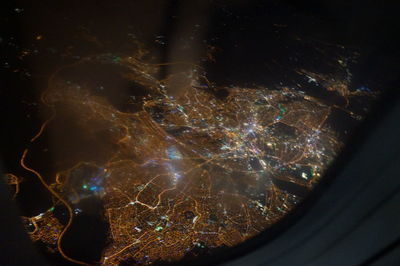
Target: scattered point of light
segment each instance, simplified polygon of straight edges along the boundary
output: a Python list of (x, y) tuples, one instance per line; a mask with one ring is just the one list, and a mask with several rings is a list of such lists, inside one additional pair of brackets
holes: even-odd
[(177, 160), (182, 159), (182, 154), (178, 151), (180, 150), (177, 150), (175, 146), (170, 146), (168, 147), (166, 152), (169, 159), (173, 160)]
[(219, 149), (224, 150), (226, 150), (230, 148), (228, 145), (224, 145)]
[(174, 178), (178, 179), (182, 177), (181, 176), (179, 173), (174, 173)]
[(40, 215), (35, 216), (36, 219), (39, 219), (43, 217), (43, 213), (38, 214)]
[(163, 228), (164, 227), (158, 226), (154, 229), (158, 232), (161, 231)]
[(308, 77), (308, 82), (311, 83), (317, 83), (317, 80), (314, 78), (310, 76), (306, 75), (307, 79)]
[(308, 175), (307, 174), (303, 172), (301, 175), (303, 177), (301, 178), (308, 179)]
[(311, 168), (310, 173), (312, 177), (315, 175), (315, 171), (314, 168)]

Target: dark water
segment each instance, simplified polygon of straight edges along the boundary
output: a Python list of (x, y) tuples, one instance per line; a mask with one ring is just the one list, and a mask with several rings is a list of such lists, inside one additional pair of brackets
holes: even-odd
[(80, 200), (79, 207), (82, 211), (82, 213), (76, 216), (72, 225), (64, 237), (63, 244), (64, 251), (70, 256), (76, 259), (93, 263), (100, 260), (101, 256), (101, 252), (107, 243), (108, 223), (104, 219), (103, 208), (101, 203), (102, 202), (95, 198), (89, 198), (81, 201)]

